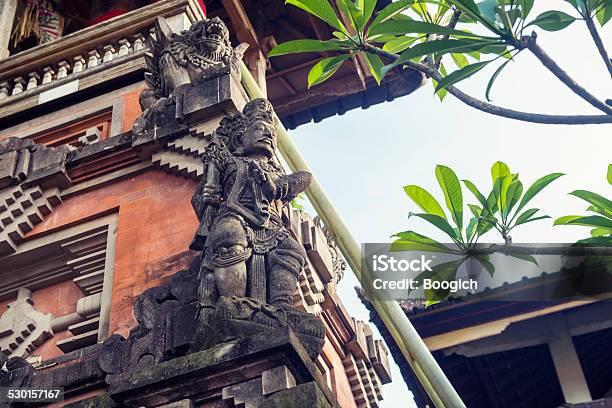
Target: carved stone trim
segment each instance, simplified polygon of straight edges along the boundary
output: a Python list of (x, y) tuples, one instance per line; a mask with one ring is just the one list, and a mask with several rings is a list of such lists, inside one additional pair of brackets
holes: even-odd
[(31, 291), (26, 288), (20, 288), (17, 296), (17, 300), (8, 304), (8, 309), (0, 318), (0, 352), (8, 356), (12, 355), (21, 357), (25, 357), (49, 338), (52, 337), (51, 321), (54, 317), (50, 314), (43, 314), (34, 308), (34, 304), (31, 298)]

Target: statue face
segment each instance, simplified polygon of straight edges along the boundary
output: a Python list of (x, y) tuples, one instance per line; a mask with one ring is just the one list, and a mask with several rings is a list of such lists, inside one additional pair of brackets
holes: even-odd
[(249, 155), (255, 153), (265, 154), (268, 157), (272, 157), (276, 148), (276, 131), (275, 126), (271, 123), (261, 119), (253, 121), (248, 125), (242, 138), (242, 143), (245, 154)]
[(205, 31), (204, 46), (208, 54), (216, 55), (223, 54), (229, 45), (229, 32), (221, 20), (217, 17), (207, 21)]

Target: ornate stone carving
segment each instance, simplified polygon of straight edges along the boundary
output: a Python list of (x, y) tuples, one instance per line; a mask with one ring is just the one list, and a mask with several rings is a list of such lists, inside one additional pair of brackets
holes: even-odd
[(38, 311), (34, 308), (30, 290), (26, 288), (21, 288), (18, 292), (17, 299), (13, 302), (9, 303), (7, 311), (0, 317), (0, 354), (24, 357), (28, 355), (38, 346), (53, 335), (51, 327), (51, 322), (54, 317), (50, 314), (44, 314)]
[(205, 81), (217, 75), (219, 70), (225, 68), (232, 68), (238, 73), (238, 65), (249, 44), (240, 44), (236, 48), (232, 48), (227, 27), (219, 18), (205, 19), (196, 22), (187, 30), (174, 34), (163, 17), (158, 17), (155, 27), (155, 36), (151, 36), (146, 40), (150, 51), (145, 56), (147, 72), (144, 77), (149, 88), (141, 93), (140, 102), (143, 114), (134, 125), (134, 133), (141, 133), (145, 128), (150, 127), (150, 121), (156, 121), (155, 116), (162, 113), (170, 105), (176, 105), (175, 119), (182, 119), (183, 89), (196, 83)]
[[(15, 388), (26, 385), (28, 377), (35, 374), (35, 370), (23, 357), (13, 357), (9, 358), (0, 352), (0, 387), (8, 387)], [(0, 401), (0, 407), (2, 407), (2, 403)]]
[(139, 325), (131, 331), (127, 340), (117, 334), (111, 336), (104, 343), (100, 351), (99, 358), (100, 366), (106, 373), (115, 374), (152, 365), (189, 351), (195, 329), (197, 309), (197, 269), (193, 267), (188, 270), (181, 271), (172, 276), (168, 284), (151, 288), (139, 295), (134, 306), (134, 314)]
[(28, 231), (43, 220), (44, 216), (48, 215), (61, 201), (58, 187), (67, 185), (68, 179), (65, 169), (65, 161), (68, 152), (67, 148), (50, 148), (33, 143), (32, 140), (13, 137), (0, 141), (0, 256), (9, 254), (15, 251), (20, 241)]
[(242, 112), (223, 118), (203, 156), (204, 176), (191, 200), (200, 224), (190, 248), (202, 251), (199, 271), (200, 331), (196, 339), (197, 347), (202, 347), (240, 336), (241, 331), (253, 333), (266, 327), (271, 328), (290, 326), (303, 338), (306, 347), (313, 356), (318, 354), (324, 335), (324, 327), (317, 318), (292, 307), (298, 277), (304, 266), (307, 256), (304, 247), (290, 235), (281, 220), (281, 209), (310, 185), (311, 175), (305, 171), (285, 175), (276, 158), (276, 128), (273, 120), (271, 104), (267, 100), (259, 99), (248, 103)]

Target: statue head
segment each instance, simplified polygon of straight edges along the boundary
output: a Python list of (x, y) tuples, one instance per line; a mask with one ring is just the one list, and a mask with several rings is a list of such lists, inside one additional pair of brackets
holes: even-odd
[(217, 17), (210, 19), (204, 19), (195, 23), (187, 30), (181, 34), (185, 36), (185, 42), (189, 44), (196, 49), (198, 54), (204, 56), (210, 60), (220, 62), (224, 57), (226, 58), (230, 55), (232, 50), (229, 31), (223, 22)]
[(243, 110), (245, 125), (242, 137), (242, 149), (244, 155), (262, 154), (269, 158), (273, 157), (277, 144), (276, 126), (274, 125), (272, 104), (265, 99), (257, 99), (248, 103)]

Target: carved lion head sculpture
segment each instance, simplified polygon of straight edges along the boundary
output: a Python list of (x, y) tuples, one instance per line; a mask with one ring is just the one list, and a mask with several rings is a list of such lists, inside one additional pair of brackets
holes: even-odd
[(172, 34), (169, 39), (170, 43), (170, 51), (180, 63), (186, 63), (189, 61), (197, 65), (203, 65), (222, 62), (229, 63), (232, 53), (232, 49), (229, 32), (224, 23), (217, 17), (210, 19), (204, 19), (196, 22), (187, 30), (182, 31), (180, 34)]

